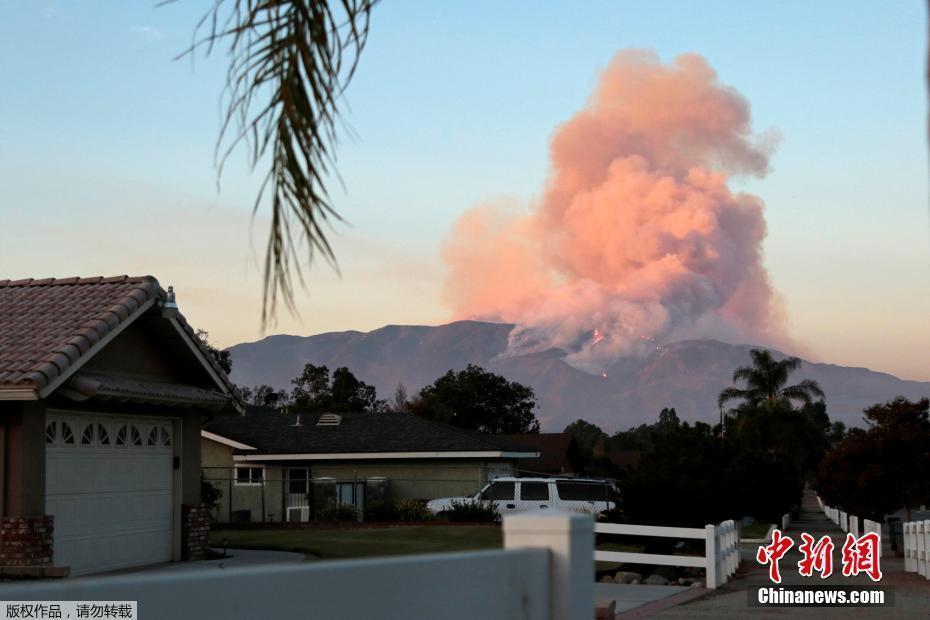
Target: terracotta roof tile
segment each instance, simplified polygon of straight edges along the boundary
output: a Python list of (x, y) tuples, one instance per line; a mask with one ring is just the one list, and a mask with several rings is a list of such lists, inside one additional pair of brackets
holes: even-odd
[(143, 304), (160, 294), (164, 295), (156, 279), (150, 276), (132, 277), (124, 276), (87, 278), (0, 280), (0, 389), (14, 387), (41, 389), (63, 373), (94, 345), (124, 321)]
[[(39, 391), (64, 373), (94, 346), (153, 298), (167, 296), (153, 276), (131, 277), (123, 275), (112, 277), (93, 277), (85, 278), (0, 280), (0, 389), (31, 388)], [(241, 407), (242, 403), (235, 388), (182, 315), (178, 314), (176, 319), (231, 394), (234, 401)]]

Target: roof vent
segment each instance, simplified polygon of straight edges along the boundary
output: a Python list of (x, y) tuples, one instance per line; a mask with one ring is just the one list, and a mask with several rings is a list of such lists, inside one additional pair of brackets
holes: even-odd
[(175, 293), (172, 286), (169, 286), (168, 289), (166, 299), (162, 304), (162, 315), (169, 318), (173, 318), (177, 316), (178, 312), (178, 307), (176, 301)]
[(338, 415), (330, 413), (326, 413), (321, 415), (319, 420), (315, 426), (322, 427), (336, 427), (340, 425), (342, 417)]

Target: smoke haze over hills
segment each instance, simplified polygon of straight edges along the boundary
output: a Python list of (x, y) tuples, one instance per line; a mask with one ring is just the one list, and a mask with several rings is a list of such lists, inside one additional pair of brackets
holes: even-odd
[[(624, 357), (606, 366), (605, 377), (580, 370), (565, 362), (565, 352), (555, 348), (523, 355), (506, 354), (513, 324), (461, 321), (439, 326), (388, 326), (366, 333), (354, 331), (328, 333), (307, 337), (279, 335), (230, 347), (233, 361), (232, 381), (241, 385), (269, 384), (277, 388), (290, 388), (290, 382), (307, 362), (334, 368), (347, 365), (359, 379), (376, 386), (380, 398), (389, 398), (399, 382), (412, 394), (449, 370), (460, 370), (471, 362), (533, 387), (539, 400), (537, 413), (545, 430), (557, 431), (576, 419), (582, 418), (612, 431), (655, 420), (662, 407), (675, 407), (683, 420), (715, 422), (719, 415), (716, 402), (719, 391), (730, 385), (734, 368), (749, 364), (749, 345), (734, 345), (712, 340), (689, 340), (655, 346), (643, 355)], [(913, 398), (930, 395), (930, 383), (901, 380), (889, 374), (829, 364), (805, 362), (792, 379), (813, 378), (825, 389), (830, 417), (862, 427), (862, 408), (900, 395)]]

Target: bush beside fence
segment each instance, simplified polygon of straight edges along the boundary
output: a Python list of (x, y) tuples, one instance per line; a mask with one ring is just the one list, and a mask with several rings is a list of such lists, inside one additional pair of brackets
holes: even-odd
[(740, 562), (739, 539), (739, 532), (733, 520), (728, 520), (716, 525), (707, 525), (703, 528), (687, 528), (605, 523), (595, 523), (595, 533), (632, 536), (659, 537), (682, 539), (696, 539), (705, 541), (705, 555), (699, 556), (669, 555), (595, 550), (594, 555), (596, 561), (602, 561), (684, 567), (706, 568), (706, 588), (714, 589), (726, 582), (735, 572)]

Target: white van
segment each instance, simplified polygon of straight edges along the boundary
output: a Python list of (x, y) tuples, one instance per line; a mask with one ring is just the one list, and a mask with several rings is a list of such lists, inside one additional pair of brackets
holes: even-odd
[(584, 512), (597, 514), (615, 507), (620, 495), (612, 481), (602, 479), (566, 478), (525, 478), (501, 477), (490, 482), (470, 496), (434, 499), (427, 503), (427, 508), (436, 515), (451, 508), (453, 503), (482, 502), (491, 502), (495, 504), (499, 513), (503, 515), (549, 508), (570, 512)]

